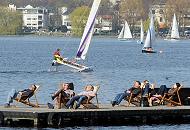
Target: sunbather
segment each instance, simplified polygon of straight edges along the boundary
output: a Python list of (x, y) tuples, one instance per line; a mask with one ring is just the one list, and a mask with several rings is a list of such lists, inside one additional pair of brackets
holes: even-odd
[(149, 106), (152, 106), (152, 102), (154, 101), (158, 103), (159, 103), (162, 98), (163, 97), (166, 92), (167, 94), (167, 89), (166, 85), (161, 85), (159, 89), (158, 88), (158, 92), (153, 91), (155, 92), (153, 93), (151, 93), (149, 100)]
[[(86, 89), (82, 92), (81, 92), (75, 96), (73, 97), (66, 103), (66, 107), (68, 108), (72, 108), (76, 109), (80, 107), (81, 103), (85, 100), (92, 99), (90, 98), (95, 97), (96, 94), (95, 93), (93, 90), (94, 90), (94, 87), (92, 85), (88, 85), (84, 88)], [(74, 104), (74, 103), (76, 103), (75, 107)]]
[(7, 101), (5, 105), (7, 107), (11, 106), (10, 105), (11, 102), (12, 104), (14, 99), (18, 99), (18, 101), (21, 100), (26, 100), (27, 98), (32, 96), (37, 87), (37, 85), (32, 85), (27, 89), (25, 89), (21, 91), (17, 91), (14, 89), (13, 88), (9, 94), (8, 93)]
[(131, 87), (131, 88), (127, 90), (122, 93), (117, 94), (113, 101), (111, 101), (112, 106), (114, 107), (115, 105), (119, 105), (123, 99), (127, 97), (128, 95), (129, 97), (131, 93), (135, 96), (139, 94), (141, 91), (141, 87), (140, 89), (141, 83), (139, 81), (135, 81), (133, 87)]
[(174, 94), (178, 89), (181, 85), (179, 84), (181, 83), (176, 83), (168, 90), (166, 86), (167, 85), (161, 85), (157, 93), (156, 94), (151, 96), (149, 100), (149, 106), (152, 106), (152, 102), (155, 101), (159, 103), (160, 103), (164, 95), (167, 99), (167, 97)]
[(75, 95), (74, 91), (72, 89), (74, 88), (73, 83), (62, 83), (61, 86), (61, 88), (56, 92), (52, 95), (52, 100), (56, 99), (55, 102), (55, 108), (56, 106), (59, 110), (61, 107), (62, 102), (64, 105), (65, 105), (68, 100)]

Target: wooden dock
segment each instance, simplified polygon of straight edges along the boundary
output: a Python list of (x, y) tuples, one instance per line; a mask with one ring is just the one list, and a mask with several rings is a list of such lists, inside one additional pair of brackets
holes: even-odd
[(45, 106), (38, 108), (24, 107), (16, 107), (4, 108), (4, 106), (0, 106), (0, 126), (17, 127), (56, 127), (77, 126), (100, 126), (129, 125), (150, 124), (173, 123), (190, 123), (190, 106), (179, 106), (171, 107), (165, 106), (143, 107), (132, 107), (134, 106), (127, 107), (123, 105), (113, 107), (109, 104), (102, 104), (99, 109), (83, 109), (83, 108), (75, 110), (73, 109), (49, 109)]

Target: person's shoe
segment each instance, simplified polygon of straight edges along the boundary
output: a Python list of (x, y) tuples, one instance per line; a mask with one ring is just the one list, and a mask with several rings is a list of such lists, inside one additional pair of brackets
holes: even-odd
[(8, 104), (7, 102), (4, 106), (5, 108), (9, 108), (10, 106), (9, 102)]
[(54, 109), (54, 108), (53, 104), (49, 103), (47, 103), (49, 109)]
[(116, 101), (111, 101), (112, 106), (113, 108), (116, 104)]

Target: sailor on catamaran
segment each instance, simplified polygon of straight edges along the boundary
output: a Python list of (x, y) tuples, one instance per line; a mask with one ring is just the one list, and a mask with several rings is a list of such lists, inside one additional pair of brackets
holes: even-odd
[(60, 49), (59, 48), (54, 52), (53, 56), (54, 54), (54, 59), (57, 63), (61, 63), (63, 60), (63, 58), (60, 53)]

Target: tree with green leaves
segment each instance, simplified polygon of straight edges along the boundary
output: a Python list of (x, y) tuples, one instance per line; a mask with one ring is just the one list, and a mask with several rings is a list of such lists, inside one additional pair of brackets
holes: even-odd
[(18, 33), (19, 32), (20, 32), (22, 25), (22, 18), (21, 14), (20, 14), (17, 12), (10, 11), (8, 8), (4, 7), (0, 7), (0, 34), (3, 35), (14, 35)]
[[(145, 32), (147, 32), (150, 24), (150, 18), (146, 19), (143, 23), (144, 28)], [(154, 19), (154, 23), (155, 31), (157, 32), (159, 28), (159, 24), (157, 20)]]
[(72, 27), (72, 34), (75, 36), (82, 36), (87, 20), (89, 15), (90, 9), (90, 8), (86, 6), (82, 6), (77, 8), (70, 14), (70, 18)]

